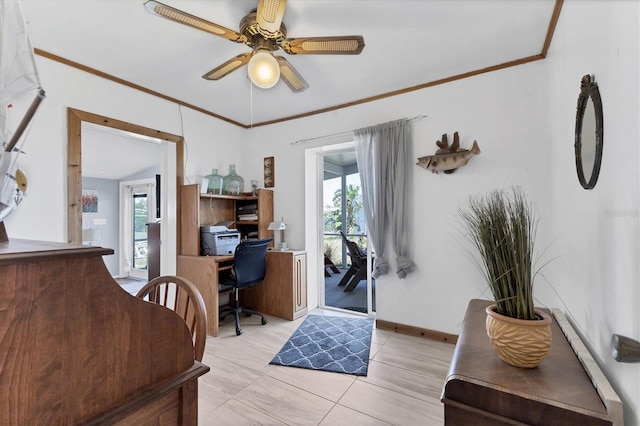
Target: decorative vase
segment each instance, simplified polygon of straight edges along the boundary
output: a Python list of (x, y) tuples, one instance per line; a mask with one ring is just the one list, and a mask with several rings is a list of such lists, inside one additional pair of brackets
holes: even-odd
[(212, 174), (204, 177), (208, 179), (207, 193), (221, 195), (223, 192), (223, 177), (217, 173), (217, 169), (212, 169)]
[(490, 340), (499, 357), (504, 361), (514, 366), (524, 368), (534, 368), (539, 364), (550, 350), (552, 341), (551, 326), (552, 318), (542, 311), (533, 310), (539, 319), (533, 320), (525, 320), (508, 317), (497, 313), (495, 304), (486, 307), (486, 329)]
[(223, 181), (224, 189), (224, 194), (231, 195), (240, 195), (244, 190), (244, 179), (240, 176), (236, 174), (235, 164), (229, 164), (229, 175), (225, 176)]

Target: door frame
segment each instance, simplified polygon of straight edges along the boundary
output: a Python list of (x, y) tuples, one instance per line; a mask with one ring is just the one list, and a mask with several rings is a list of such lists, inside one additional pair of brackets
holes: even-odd
[[(159, 139), (163, 141), (175, 144), (175, 165), (167, 163), (167, 146), (163, 147), (163, 170), (170, 169), (175, 171), (175, 200), (168, 200), (169, 185), (162, 185), (163, 198), (166, 202), (167, 213), (161, 225), (161, 233), (167, 237), (169, 243), (172, 239), (176, 244), (164, 244), (163, 249), (163, 265), (167, 265), (166, 273), (173, 273), (177, 258), (176, 253), (180, 253), (180, 241), (176, 239), (176, 235), (180, 235), (180, 223), (178, 219), (180, 215), (180, 191), (184, 181), (184, 137), (168, 133), (104, 116), (72, 108), (67, 108), (67, 239), (69, 243), (82, 244), (82, 208), (81, 204), (82, 186), (82, 123), (86, 122), (104, 126), (115, 129)], [(176, 250), (171, 260), (165, 251), (171, 245), (175, 245)]]
[[(324, 156), (330, 154), (354, 148), (353, 133), (342, 134), (338, 143), (307, 149), (305, 154), (305, 238), (308, 255), (308, 259), (316, 259), (308, 263), (308, 298), (310, 307), (320, 307), (326, 309), (340, 309), (324, 305), (324, 277), (323, 216), (322, 212), (323, 198)], [(369, 270), (367, 278), (367, 300), (368, 310), (372, 303), (371, 274)], [(377, 311), (369, 311), (368, 316), (375, 317)], [(368, 249), (368, 262), (371, 262), (370, 251)]]

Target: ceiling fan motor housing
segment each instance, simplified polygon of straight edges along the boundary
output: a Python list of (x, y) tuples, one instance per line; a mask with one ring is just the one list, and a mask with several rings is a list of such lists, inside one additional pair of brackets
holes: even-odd
[(284, 23), (281, 23), (279, 31), (275, 33), (267, 33), (260, 28), (257, 22), (257, 13), (254, 11), (246, 15), (240, 22), (240, 32), (246, 36), (247, 40), (246, 44), (255, 49), (259, 47), (266, 48), (272, 51), (278, 50), (280, 45), (286, 38), (286, 27)]

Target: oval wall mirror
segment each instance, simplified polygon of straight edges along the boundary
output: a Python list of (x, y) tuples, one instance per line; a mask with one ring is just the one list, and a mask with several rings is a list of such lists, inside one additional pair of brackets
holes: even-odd
[(580, 93), (578, 97), (575, 132), (575, 155), (577, 174), (581, 185), (586, 189), (592, 189), (596, 184), (599, 174), (602, 159), (603, 141), (603, 116), (601, 99), (598, 87), (590, 75), (586, 75), (582, 78)]

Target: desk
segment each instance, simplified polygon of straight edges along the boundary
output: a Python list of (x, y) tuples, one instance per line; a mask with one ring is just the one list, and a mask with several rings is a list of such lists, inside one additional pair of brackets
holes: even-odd
[(553, 342), (551, 350), (538, 367), (531, 369), (525, 369), (514, 367), (500, 360), (491, 345), (485, 331), (485, 308), (493, 302), (482, 300), (472, 300), (469, 304), (444, 387), (442, 400), (445, 408), (445, 424), (503, 425), (510, 424), (520, 424), (599, 425), (612, 424), (612, 419), (574, 352), (554, 318), (552, 325)]
[[(285, 251), (267, 250), (266, 261), (267, 272), (264, 281), (241, 291), (240, 296), (242, 306), (248, 306), (262, 313), (290, 320), (296, 319), (307, 313), (306, 274), (306, 252), (302, 250), (289, 250)], [(219, 318), (219, 299), (218, 288), (220, 271), (230, 268), (233, 262), (233, 255), (215, 256), (189, 256), (179, 255), (177, 263), (177, 275), (189, 279), (198, 289), (203, 297), (207, 313), (208, 323), (208, 335), (218, 336)]]
[(289, 320), (297, 319), (307, 313), (306, 252), (302, 250), (268, 250), (266, 256), (266, 275), (264, 281), (252, 287), (244, 289), (240, 294), (241, 304), (265, 314)]
[(105, 265), (102, 256), (113, 254), (113, 250), (92, 246), (13, 239), (0, 244), (0, 425), (143, 424), (196, 424), (198, 419), (198, 378), (210, 369), (194, 359), (192, 338), (183, 320), (172, 311), (130, 296), (115, 282)]
[(178, 275), (191, 281), (199, 290), (203, 298), (207, 313), (208, 329), (208, 334), (214, 336), (218, 336), (219, 319), (218, 315), (219, 297), (218, 291), (219, 275), (220, 271), (231, 266), (233, 262), (234, 255), (212, 256), (189, 256), (179, 255), (177, 262), (177, 273)]

